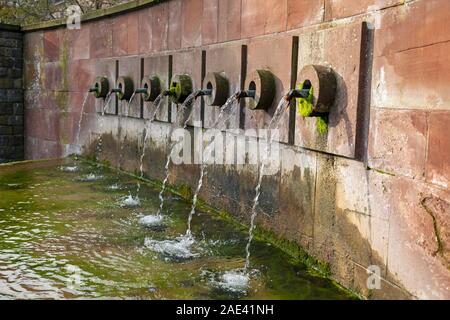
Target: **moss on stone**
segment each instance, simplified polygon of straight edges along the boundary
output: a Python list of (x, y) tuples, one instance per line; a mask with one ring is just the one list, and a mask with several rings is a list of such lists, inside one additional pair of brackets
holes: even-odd
[(327, 133), (328, 129), (328, 117), (324, 116), (319, 116), (321, 117), (317, 117), (316, 122), (316, 124), (317, 130), (319, 134), (324, 135)]
[[(298, 110), (299, 114), (303, 117), (309, 117), (313, 112), (313, 89), (312, 85), (309, 91), (309, 96), (306, 98), (297, 98), (297, 102)], [(304, 82), (298, 85), (297, 89), (299, 90), (303, 90), (304, 84)]]

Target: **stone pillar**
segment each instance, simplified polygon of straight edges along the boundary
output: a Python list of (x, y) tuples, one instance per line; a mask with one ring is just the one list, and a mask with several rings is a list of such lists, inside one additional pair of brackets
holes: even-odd
[(2, 24), (0, 22), (0, 163), (12, 161), (23, 160), (24, 156), (24, 116), (22, 75), (23, 77), (23, 36), (20, 27)]

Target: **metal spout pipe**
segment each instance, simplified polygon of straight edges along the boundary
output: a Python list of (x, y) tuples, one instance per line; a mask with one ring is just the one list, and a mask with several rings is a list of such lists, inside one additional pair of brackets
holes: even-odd
[(237, 99), (246, 98), (252, 98), (254, 99), (256, 95), (256, 90), (243, 90), (239, 92), (235, 95), (236, 100)]
[(308, 89), (304, 89), (300, 90), (298, 89), (294, 89), (290, 91), (284, 96), (285, 101), (286, 100), (289, 101), (293, 99), (294, 98), (308, 98), (310, 94), (310, 90)]

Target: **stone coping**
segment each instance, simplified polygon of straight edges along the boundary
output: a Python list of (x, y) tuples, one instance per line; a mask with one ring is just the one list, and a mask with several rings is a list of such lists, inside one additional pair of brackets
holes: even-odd
[[(144, 7), (158, 4), (169, 0), (134, 0), (129, 2), (128, 2), (114, 6), (104, 9), (95, 10), (82, 15), (81, 20), (83, 22), (95, 20), (136, 10)], [(22, 26), (21, 31), (34, 31), (44, 29), (56, 28), (62, 26), (66, 24), (66, 18), (62, 18)]]

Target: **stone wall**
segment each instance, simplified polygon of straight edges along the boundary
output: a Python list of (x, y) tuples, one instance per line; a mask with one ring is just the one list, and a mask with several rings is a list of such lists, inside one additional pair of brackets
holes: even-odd
[[(450, 298), (450, 194), (449, 190), (450, 172), (450, 79), (448, 69), (450, 3), (446, 0), (264, 0), (172, 0), (163, 2), (135, 1), (122, 12), (107, 11), (105, 15), (85, 17), (80, 30), (68, 30), (63, 26), (47, 24), (25, 28), (26, 158), (33, 159), (64, 156), (82, 149), (86, 154), (95, 152), (98, 139), (102, 135), (102, 158), (131, 171), (139, 169), (139, 156), (142, 150), (146, 111), (154, 106), (140, 101), (133, 102), (133, 117), (117, 117), (125, 105), (114, 100), (103, 119), (96, 111), (102, 102), (88, 96), (78, 137), (81, 106), (95, 75), (106, 75), (112, 85), (120, 74), (139, 79), (146, 73), (158, 72), (165, 80), (175, 73), (190, 73), (199, 89), (205, 74), (210, 71), (224, 71), (236, 89), (241, 89), (252, 70), (265, 67), (276, 75), (278, 97), (295, 86), (299, 69), (308, 64), (320, 64), (332, 67), (338, 76), (338, 97), (330, 113), (328, 133), (318, 137), (315, 122), (299, 117), (293, 104), (281, 122), (282, 168), (278, 173), (264, 178), (258, 224), (283, 238), (299, 243), (314, 257), (329, 263), (333, 277), (342, 284), (371, 298)], [(258, 166), (210, 165), (201, 195), (203, 199), (231, 213), (243, 221), (248, 221), (258, 170)], [(166, 112), (152, 126), (144, 167), (147, 177), (162, 179), (175, 106), (166, 103)], [(275, 106), (266, 111), (250, 111), (244, 102), (235, 126), (242, 129), (261, 128), (269, 122)], [(171, 168), (171, 183), (194, 189), (199, 175), (198, 165), (178, 165)], [(368, 267), (377, 265), (381, 272), (381, 290), (367, 288)], [(204, 125), (209, 126), (213, 112), (200, 99), (194, 107), (196, 120), (205, 120)]]
[(24, 121), (23, 112), (22, 67), (23, 63), (22, 50), (22, 40), (23, 36), (19, 27), (0, 24), (0, 163), (11, 161), (22, 160), (24, 156), (24, 129), (23, 125)]

